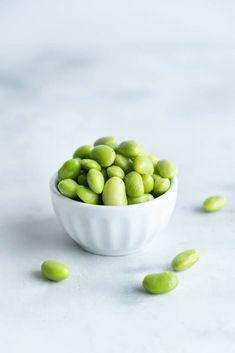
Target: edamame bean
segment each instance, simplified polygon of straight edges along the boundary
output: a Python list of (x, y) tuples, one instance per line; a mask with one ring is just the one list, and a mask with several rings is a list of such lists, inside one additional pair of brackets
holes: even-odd
[(107, 137), (102, 137), (98, 139), (94, 142), (94, 146), (101, 145), (107, 145), (113, 148), (115, 148), (117, 146), (117, 142), (115, 138), (114, 137), (106, 136)]
[(223, 208), (226, 204), (227, 203), (227, 199), (225, 197), (219, 196), (212, 196), (204, 201), (203, 206), (204, 211), (209, 212), (214, 212), (218, 211)]
[(80, 159), (78, 159), (74, 158), (74, 159), (67, 160), (58, 171), (58, 180), (60, 181), (64, 179), (77, 179), (78, 176), (80, 171), (81, 167)]
[(104, 168), (102, 168), (101, 173), (102, 173), (104, 178), (104, 181), (105, 183), (108, 179), (107, 170)]
[(149, 158), (150, 157), (140, 155), (140, 156), (135, 157), (134, 161), (133, 162), (133, 169), (140, 174), (144, 175), (145, 174), (153, 174), (154, 170), (153, 164)]
[(178, 278), (176, 274), (172, 272), (161, 272), (163, 273), (151, 274), (147, 275), (144, 279), (143, 284), (144, 289), (148, 292), (152, 294), (163, 294), (171, 291), (177, 287), (178, 283)]
[(105, 145), (99, 145), (94, 147), (91, 153), (92, 158), (98, 162), (102, 167), (108, 167), (112, 165), (115, 159), (115, 155), (116, 156), (114, 149), (109, 146)]
[(101, 166), (98, 164), (96, 160), (90, 159), (85, 159), (81, 160), (81, 166), (84, 170), (88, 170), (92, 168), (99, 170), (101, 170)]
[(124, 178), (125, 174), (123, 170), (119, 167), (115, 165), (113, 165), (107, 168), (107, 174), (109, 178), (110, 178), (114, 176), (118, 177), (122, 179)]
[(152, 176), (155, 183), (155, 180), (160, 176), (158, 174), (153, 174)]
[(152, 176), (150, 175), (142, 175), (142, 179), (144, 186), (144, 193), (146, 194), (150, 193), (153, 189), (154, 185), (154, 181)]
[(128, 157), (132, 158), (137, 156), (141, 151), (140, 148), (136, 142), (132, 140), (127, 140), (129, 141), (125, 141), (120, 144), (119, 143), (118, 149), (119, 153), (120, 153), (125, 156)]
[(144, 194), (144, 195), (137, 197), (128, 197), (128, 203), (129, 205), (134, 204), (136, 204), (150, 201), (154, 199), (153, 195), (151, 194)]
[(155, 156), (149, 155), (149, 158), (152, 162), (154, 168), (154, 172), (156, 172), (156, 168), (158, 161), (158, 160)]
[(78, 197), (85, 203), (90, 204), (97, 205), (99, 202), (99, 195), (95, 193), (95, 192), (91, 190), (87, 187), (85, 186), (79, 185), (76, 192), (77, 192)]
[(102, 193), (104, 186), (104, 178), (102, 172), (92, 168), (92, 169), (89, 170), (87, 176), (87, 181), (89, 186), (91, 190), (98, 194)]
[(156, 197), (161, 195), (165, 193), (170, 187), (170, 180), (167, 178), (162, 178), (162, 177), (158, 175), (154, 175), (154, 180), (153, 195)]
[(48, 279), (52, 281), (61, 281), (70, 277), (70, 271), (68, 266), (62, 263), (57, 262), (48, 260), (48, 261), (43, 262), (43, 263), (41, 266), (41, 271), (43, 276)]
[(76, 192), (78, 185), (73, 179), (62, 179), (58, 184), (58, 186), (57, 186), (61, 194), (67, 197), (72, 199), (76, 199), (77, 198), (77, 194)]
[(164, 178), (168, 178), (170, 179), (174, 177), (177, 173), (177, 169), (175, 165), (172, 161), (166, 160), (159, 160), (156, 167), (157, 172), (160, 176)]
[(81, 185), (88, 186), (87, 179), (86, 175), (84, 174), (80, 174), (77, 179), (78, 184)]
[(78, 157), (82, 159), (88, 158), (89, 160), (92, 148), (92, 146), (90, 145), (83, 145), (76, 149), (76, 150), (73, 155), (73, 158), (77, 158)]
[(200, 256), (199, 252), (198, 251), (194, 249), (190, 249), (183, 252), (174, 257), (171, 264), (173, 269), (176, 271), (182, 271), (187, 269), (191, 267), (199, 260)]
[[(83, 145), (77, 148), (73, 155), (75, 158), (66, 161), (58, 171), (58, 180), (57, 187), (61, 194), (72, 199), (92, 204), (123, 205), (140, 203), (149, 201), (167, 191), (170, 187), (171, 182), (170, 180), (176, 173), (176, 166), (171, 161), (165, 160), (158, 161), (156, 157), (150, 155), (133, 140), (124, 141), (118, 145), (116, 139), (111, 136), (105, 136), (96, 140), (94, 145)], [(123, 180), (123, 182), (117, 181), (117, 178)], [(208, 208), (205, 202), (204, 209)], [(119, 189), (121, 195), (117, 195), (118, 191)], [(110, 183), (106, 182), (111, 179)], [(115, 195), (111, 195), (112, 191)]]
[(125, 188), (125, 184), (124, 184), (123, 180), (117, 177), (110, 177), (112, 178), (108, 179), (104, 186), (103, 194), (103, 201), (104, 205), (115, 206), (120, 206), (127, 205), (127, 200)]
[(132, 166), (133, 164), (131, 160), (131, 159), (128, 158), (117, 153), (114, 161), (114, 164), (120, 167), (126, 174), (130, 172), (132, 170)]
[(143, 195), (144, 193), (144, 186), (141, 175), (134, 171), (132, 171), (125, 176), (124, 180), (125, 182), (127, 195), (130, 197), (138, 197)]

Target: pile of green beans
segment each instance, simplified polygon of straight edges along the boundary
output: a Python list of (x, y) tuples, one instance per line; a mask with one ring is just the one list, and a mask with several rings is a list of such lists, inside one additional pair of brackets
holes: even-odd
[(98, 205), (121, 206), (141, 203), (153, 200), (163, 194), (170, 188), (171, 180), (177, 173), (177, 169), (174, 163), (168, 160), (158, 160), (155, 156), (151, 156), (146, 152), (133, 140), (129, 140), (118, 144), (115, 138), (111, 137), (102, 137), (95, 141), (94, 145), (84, 145), (77, 148), (73, 155), (72, 159), (66, 161), (61, 167), (58, 172), (58, 189), (62, 195), (78, 201), (90, 204)]

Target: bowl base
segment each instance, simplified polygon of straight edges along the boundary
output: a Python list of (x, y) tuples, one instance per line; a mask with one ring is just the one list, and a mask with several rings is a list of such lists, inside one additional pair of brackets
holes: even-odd
[(132, 255), (146, 251), (151, 244), (154, 243), (154, 238), (151, 239), (151, 240), (140, 247), (134, 250), (132, 250), (124, 252), (120, 251), (116, 252), (110, 252), (108, 251), (106, 252), (96, 249), (95, 250), (83, 245), (77, 241), (73, 240), (79, 245), (79, 247), (85, 251), (90, 253), (94, 255), (104, 256), (111, 257), (118, 257)]

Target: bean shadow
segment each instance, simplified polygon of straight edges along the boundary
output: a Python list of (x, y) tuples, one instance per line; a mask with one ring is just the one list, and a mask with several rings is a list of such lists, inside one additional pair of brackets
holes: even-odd
[(122, 303), (131, 304), (136, 305), (136, 303), (140, 302), (146, 298), (146, 292), (140, 282), (139, 286), (138, 284), (134, 284), (127, 287), (126, 287), (122, 293)]
[(193, 211), (198, 214), (202, 214), (200, 215), (204, 214), (205, 216), (206, 212), (202, 209), (202, 206), (193, 206), (192, 208), (192, 212)]
[(33, 270), (35, 271), (31, 271), (30, 276), (32, 278), (38, 281), (45, 282), (45, 277), (44, 279), (40, 271), (39, 270), (37, 271)]

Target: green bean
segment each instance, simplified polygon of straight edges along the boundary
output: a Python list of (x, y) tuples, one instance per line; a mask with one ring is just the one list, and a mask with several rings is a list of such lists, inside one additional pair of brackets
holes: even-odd
[(214, 212), (218, 211), (224, 207), (226, 205), (227, 201), (225, 197), (219, 196), (212, 196), (204, 201), (203, 206), (204, 211), (209, 212)]
[(157, 172), (156, 165), (157, 167), (158, 160), (155, 156), (149, 155), (149, 158), (152, 162), (154, 169), (154, 173), (158, 174), (155, 172)]
[(138, 197), (143, 195), (144, 193), (144, 186), (141, 175), (134, 171), (132, 171), (125, 176), (124, 180), (125, 182), (127, 195), (130, 197)]
[(131, 158), (135, 157), (141, 153), (141, 149), (140, 148), (136, 142), (132, 140), (128, 140), (121, 143), (118, 147), (118, 149), (119, 153), (120, 153), (126, 157), (130, 157)]
[(183, 252), (174, 257), (171, 264), (173, 269), (176, 271), (182, 271), (187, 269), (191, 267), (199, 260), (200, 256), (199, 252), (198, 251), (194, 249), (190, 249)]
[(113, 165), (107, 168), (107, 174), (109, 178), (110, 178), (114, 176), (118, 177), (122, 179), (124, 178), (125, 174), (123, 170), (119, 167), (115, 165)]
[(162, 178), (162, 177), (158, 175), (154, 175), (154, 180), (153, 195), (156, 197), (161, 195), (165, 193), (170, 187), (170, 180), (167, 178)]
[(81, 185), (88, 186), (87, 180), (87, 176), (84, 174), (80, 174), (77, 179), (78, 184)]
[(142, 175), (142, 179), (144, 186), (144, 193), (147, 194), (151, 192), (152, 192), (154, 185), (154, 180), (152, 176), (150, 175)]
[(91, 190), (98, 194), (101, 194), (103, 190), (104, 186), (104, 178), (102, 172), (97, 170), (98, 169), (90, 169), (87, 175), (87, 181), (89, 186)]
[(144, 194), (144, 195), (137, 197), (128, 197), (128, 203), (129, 205), (134, 204), (136, 204), (150, 201), (154, 199), (153, 195), (151, 194)]
[(84, 203), (96, 205), (98, 204), (100, 199), (99, 200), (99, 195), (95, 193), (95, 192), (91, 190), (87, 187), (85, 186), (79, 185), (77, 189), (77, 194), (81, 201), (82, 200)]
[(178, 278), (176, 274), (172, 272), (161, 272), (163, 273), (151, 274), (147, 275), (144, 279), (143, 284), (144, 289), (148, 292), (152, 294), (163, 294), (171, 291), (177, 287), (178, 283)]
[(85, 170), (87, 171), (92, 168), (94, 169), (101, 170), (101, 166), (98, 164), (96, 160), (90, 159), (83, 159), (81, 162), (81, 167)]
[(70, 271), (68, 266), (62, 263), (57, 262), (48, 260), (48, 261), (43, 262), (43, 263), (41, 266), (41, 271), (43, 276), (48, 279), (52, 281), (61, 281), (70, 277)]
[(152, 175), (154, 171), (154, 168), (151, 160), (146, 156), (144, 156), (140, 155), (142, 156), (137, 156), (133, 161), (133, 169), (140, 174), (143, 174), (141, 175), (147, 174)]
[(72, 199), (76, 199), (77, 198), (77, 194), (76, 192), (78, 185), (73, 179), (62, 179), (58, 184), (58, 188), (61, 194), (62, 194), (67, 197)]
[(115, 148), (117, 146), (117, 142), (115, 138), (114, 137), (106, 136), (104, 137), (102, 137), (96, 140), (94, 143), (95, 146), (100, 145), (107, 145), (113, 148)]
[(127, 200), (125, 188), (125, 184), (124, 184), (123, 180), (117, 177), (110, 177), (112, 178), (108, 179), (104, 186), (103, 195), (103, 201), (104, 205), (115, 206), (120, 206), (127, 205)]
[(128, 158), (117, 153), (114, 161), (114, 165), (115, 165), (121, 168), (126, 174), (130, 172), (131, 170), (132, 172), (132, 167), (133, 163), (132, 163), (131, 159)]
[(177, 169), (175, 165), (172, 161), (166, 160), (159, 160), (156, 167), (157, 172), (160, 176), (164, 178), (168, 178), (170, 179), (174, 177), (177, 173)]
[(114, 149), (106, 145), (99, 145), (94, 147), (91, 153), (92, 158), (98, 162), (102, 167), (108, 167), (112, 165), (115, 159), (115, 155), (116, 156)]
[(76, 150), (73, 155), (73, 158), (77, 158), (78, 157), (82, 159), (88, 158), (89, 160), (92, 148), (92, 146), (90, 145), (83, 145), (76, 149)]
[(64, 179), (72, 179), (76, 180), (79, 174), (81, 167), (80, 159), (78, 159), (74, 158), (76, 159), (71, 159), (66, 161), (61, 167), (58, 172), (58, 180), (60, 181)]

